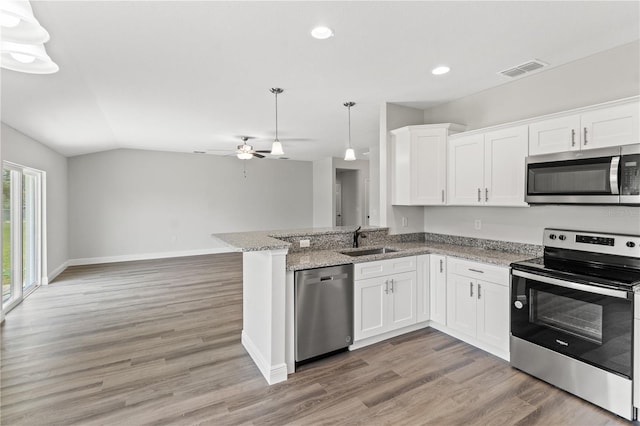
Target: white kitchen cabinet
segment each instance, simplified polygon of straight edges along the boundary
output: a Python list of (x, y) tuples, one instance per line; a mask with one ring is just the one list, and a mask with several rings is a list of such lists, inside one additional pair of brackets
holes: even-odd
[(417, 323), (416, 306), (416, 271), (403, 273), (360, 280), (355, 281), (354, 308), (354, 341), (357, 341), (411, 325)]
[(447, 257), (447, 327), (464, 334), (480, 342), (491, 346), (505, 353), (509, 351), (509, 288), (508, 269), (506, 268)]
[(391, 131), (391, 151), (392, 165), (391, 169), (392, 187), (392, 205), (444, 205), (446, 201), (446, 192), (447, 140), (449, 135), (463, 131), (465, 127), (455, 124), (447, 123), (445, 124), (409, 126)]
[(619, 105), (595, 109), (581, 113), (538, 121), (529, 125), (529, 155), (535, 155), (584, 149), (589, 149), (607, 147), (637, 143), (640, 135), (640, 103), (634, 101)]
[(354, 342), (415, 324), (417, 320), (417, 274), (416, 270), (417, 256), (406, 256), (408, 257), (395, 258), (354, 264)]
[(528, 131), (527, 126), (516, 126), (495, 131), (451, 138), (448, 147), (448, 204), (459, 205), (518, 206), (526, 206), (524, 199), (525, 159), (528, 151)]
[(431, 318), (430, 311), (431, 306), (430, 301), (431, 296), (430, 291), (431, 282), (430, 279), (430, 255), (427, 254), (417, 256), (417, 267), (416, 310), (417, 322), (422, 322), (427, 321)]
[(431, 254), (429, 261), (429, 285), (430, 295), (429, 299), (430, 307), (429, 312), (431, 321), (444, 325), (446, 325), (447, 318), (446, 313), (447, 301), (446, 297), (447, 293), (446, 270), (446, 256)]

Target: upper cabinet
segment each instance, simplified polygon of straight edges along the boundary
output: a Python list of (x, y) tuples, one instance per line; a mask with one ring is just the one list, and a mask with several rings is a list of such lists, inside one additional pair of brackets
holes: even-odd
[(525, 159), (527, 155), (528, 130), (527, 125), (522, 125), (489, 132), (456, 137), (449, 140), (448, 159), (448, 204), (457, 205), (525, 206), (524, 197)]
[(464, 126), (450, 123), (446, 124), (409, 126), (391, 131), (392, 187), (392, 205), (446, 205), (446, 186), (447, 144), (448, 136), (464, 130)]
[(531, 123), (529, 127), (529, 155), (535, 155), (576, 150), (598, 148), (640, 143), (640, 104), (636, 100), (631, 102), (620, 105), (596, 109), (577, 114), (548, 119)]

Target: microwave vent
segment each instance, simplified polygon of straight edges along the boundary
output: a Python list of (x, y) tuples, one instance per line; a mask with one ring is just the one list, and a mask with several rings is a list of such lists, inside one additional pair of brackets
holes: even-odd
[(535, 71), (549, 65), (545, 63), (536, 59), (533, 60), (529, 61), (508, 69), (499, 72), (499, 74), (512, 78), (518, 77), (527, 73)]

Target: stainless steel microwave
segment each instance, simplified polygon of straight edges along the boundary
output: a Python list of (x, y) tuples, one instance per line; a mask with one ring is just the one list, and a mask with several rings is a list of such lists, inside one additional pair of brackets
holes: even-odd
[(532, 204), (605, 204), (640, 205), (640, 144), (626, 146), (549, 154), (526, 157), (526, 202)]

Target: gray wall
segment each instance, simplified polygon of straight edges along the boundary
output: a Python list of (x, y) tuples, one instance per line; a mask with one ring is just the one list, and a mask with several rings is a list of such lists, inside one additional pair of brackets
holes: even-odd
[(46, 172), (46, 209), (47, 275), (50, 280), (64, 268), (69, 257), (68, 228), (67, 158), (3, 123), (1, 127), (2, 151), (2, 160), (41, 170)]
[[(69, 158), (69, 187), (70, 259), (75, 260), (129, 256), (134, 258), (148, 255), (212, 250), (222, 247), (209, 237), (211, 233), (307, 227), (312, 226), (312, 163), (280, 160), (254, 159), (244, 162), (232, 157), (133, 150), (116, 150)], [(246, 165), (246, 179), (242, 176)]]
[[(455, 122), (468, 125), (470, 129), (474, 129), (632, 96), (640, 94), (640, 42), (634, 42), (543, 72), (439, 106), (426, 110), (424, 115), (426, 123)], [(541, 206), (527, 208), (425, 207), (425, 231), (432, 232), (540, 244), (544, 227), (563, 227), (575, 229), (640, 233), (640, 208), (632, 207)], [(474, 219), (482, 219), (482, 230), (474, 230)]]

